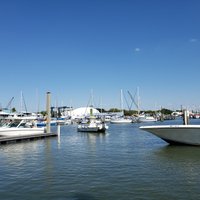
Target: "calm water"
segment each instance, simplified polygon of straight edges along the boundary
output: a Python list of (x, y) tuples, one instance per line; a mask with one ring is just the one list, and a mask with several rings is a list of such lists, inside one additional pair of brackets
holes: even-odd
[[(61, 133), (60, 137), (5, 145), (0, 145), (0, 199), (5, 200), (9, 199), (20, 200), (25, 199), (29, 200), (33, 199), (84, 200), (123, 200), (142, 199), (154, 200), (191, 199), (200, 199), (200, 147), (178, 146), (170, 146), (163, 141), (149, 133), (139, 130), (139, 126), (144, 124), (115, 125), (110, 124), (109, 131), (105, 134), (97, 134), (77, 133), (75, 125), (65, 126), (61, 127)], [(169, 121), (163, 123), (178, 123), (175, 121)], [(200, 120), (195, 121), (200, 123)]]

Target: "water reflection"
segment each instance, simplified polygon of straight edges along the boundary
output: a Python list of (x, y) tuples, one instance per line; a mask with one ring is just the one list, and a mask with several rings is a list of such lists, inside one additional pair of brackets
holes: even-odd
[(85, 133), (86, 137), (87, 137), (89, 145), (90, 144), (97, 144), (95, 143), (99, 142), (101, 143), (105, 141), (106, 137), (106, 133)]
[(82, 193), (79, 193), (75, 194), (72, 198), (72, 200), (97, 200), (95, 197), (90, 194)]
[(1, 146), (0, 151), (1, 149), (1, 152), (0, 159), (8, 164), (15, 166), (23, 165), (26, 160), (27, 156), (28, 154), (30, 159), (34, 154), (38, 154), (40, 152), (41, 148), (41, 142), (37, 141), (30, 141), (32, 142), (27, 141), (23, 141), (23, 143), (13, 143)]
[(84, 132), (80, 132), (78, 135), (86, 139), (88, 145), (87, 145), (92, 153), (97, 150), (95, 149), (99, 147), (99, 144), (101, 144), (105, 143), (107, 137), (107, 133), (96, 133)]
[(200, 156), (200, 148), (195, 146), (191, 146), (167, 145), (168, 146), (164, 146), (159, 149), (156, 149), (155, 153), (159, 156), (163, 158), (166, 158), (172, 160), (182, 160), (182, 159), (190, 161), (198, 161), (200, 162), (199, 158)]
[(154, 153), (157, 158), (161, 163), (165, 163), (165, 166), (161, 164), (162, 167), (172, 172), (172, 168), (175, 171), (172, 173), (176, 173), (176, 177), (178, 175), (184, 177), (184, 180), (185, 178), (187, 182), (193, 182), (197, 181), (197, 178), (199, 174), (199, 169), (200, 161), (199, 156), (200, 158), (200, 149), (199, 147), (187, 146), (175, 146), (169, 145), (155, 151)]

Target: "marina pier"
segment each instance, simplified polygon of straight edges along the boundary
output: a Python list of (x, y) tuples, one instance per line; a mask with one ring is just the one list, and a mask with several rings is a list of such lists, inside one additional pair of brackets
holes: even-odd
[(34, 127), (33, 124), (25, 119), (21, 119), (17, 121), (11, 122), (6, 122), (4, 126), (0, 128), (0, 144), (5, 144), (13, 142), (19, 142), (23, 141), (28, 140), (40, 139), (50, 137), (54, 137), (60, 134), (60, 125), (57, 126), (57, 133), (52, 133), (51, 131), (50, 120), (51, 116), (50, 109), (50, 92), (47, 92), (47, 101), (46, 105), (47, 115), (47, 126), (44, 128)]

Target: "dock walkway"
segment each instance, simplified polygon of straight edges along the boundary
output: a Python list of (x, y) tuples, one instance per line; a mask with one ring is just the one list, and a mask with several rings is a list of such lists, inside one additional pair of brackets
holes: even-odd
[(41, 134), (34, 135), (18, 136), (0, 136), (0, 144), (4, 144), (16, 142), (20, 142), (26, 140), (32, 140), (45, 138), (49, 137), (53, 137), (57, 136), (57, 133), (43, 133)]

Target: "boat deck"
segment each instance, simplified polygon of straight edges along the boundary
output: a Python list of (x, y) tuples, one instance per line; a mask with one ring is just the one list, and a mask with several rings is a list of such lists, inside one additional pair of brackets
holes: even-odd
[(43, 133), (41, 134), (32, 135), (22, 136), (0, 136), (0, 144), (6, 144), (10, 143), (19, 142), (27, 140), (31, 141), (29, 140), (41, 139), (49, 137), (53, 137), (57, 136), (57, 133)]

